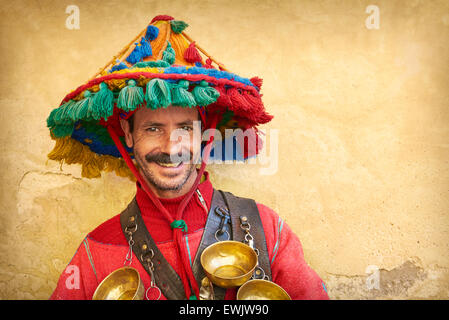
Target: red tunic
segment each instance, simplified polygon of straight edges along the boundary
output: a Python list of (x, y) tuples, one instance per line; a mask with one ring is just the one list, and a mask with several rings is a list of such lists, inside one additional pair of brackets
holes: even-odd
[[(50, 299), (68, 299), (72, 300), (91, 299), (94, 292), (100, 282), (113, 271), (123, 266), (129, 247), (121, 229), (119, 214), (102, 224), (86, 236), (66, 268), (60, 276), (57, 286)], [(293, 299), (329, 299), (322, 279), (310, 268), (304, 259), (302, 247), (299, 240), (286, 223), (271, 209), (261, 204), (257, 204), (260, 214), (265, 234), (272, 274), (272, 280), (286, 290)], [(162, 254), (179, 275), (181, 268), (181, 262), (173, 239), (172, 230), (167, 220), (160, 214), (146, 194), (137, 184), (136, 199), (147, 228)], [(201, 240), (212, 198), (213, 190), (212, 185), (206, 172), (206, 180), (197, 186), (205, 202), (205, 207), (197, 193), (193, 195), (184, 212), (183, 219), (187, 223), (188, 231), (183, 237), (189, 257), (183, 257), (192, 263)], [(146, 289), (150, 284), (150, 277), (134, 255), (131, 266), (137, 269)], [(178, 206), (183, 197), (171, 199), (160, 199), (162, 203), (174, 217)], [(225, 299), (235, 299), (236, 289), (229, 289), (226, 294)], [(156, 292), (152, 290), (149, 294), (151, 299)], [(162, 294), (161, 299), (166, 299)]]

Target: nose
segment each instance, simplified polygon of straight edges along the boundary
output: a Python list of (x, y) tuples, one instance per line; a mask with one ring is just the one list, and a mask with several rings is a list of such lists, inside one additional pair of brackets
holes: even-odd
[(169, 134), (165, 135), (164, 140), (161, 147), (161, 152), (171, 155), (177, 155), (182, 153), (183, 147), (185, 143), (189, 141), (189, 137), (182, 131), (184, 130), (176, 129)]

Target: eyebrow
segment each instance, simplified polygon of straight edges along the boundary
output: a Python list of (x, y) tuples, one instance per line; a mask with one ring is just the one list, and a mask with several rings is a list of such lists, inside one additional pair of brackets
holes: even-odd
[(193, 124), (195, 120), (185, 120), (187, 121), (183, 121), (175, 124), (178, 126), (191, 125), (193, 125)]
[(160, 127), (165, 126), (163, 125), (165, 124), (156, 122), (148, 121), (146, 122), (145, 122), (141, 125), (144, 126), (149, 126)]
[[(162, 127), (166, 125), (167, 124), (160, 123), (158, 122), (148, 121), (141, 124), (144, 126)], [(176, 126), (193, 125), (194, 121), (198, 121), (196, 120), (185, 120), (187, 121), (183, 121), (176, 123)]]

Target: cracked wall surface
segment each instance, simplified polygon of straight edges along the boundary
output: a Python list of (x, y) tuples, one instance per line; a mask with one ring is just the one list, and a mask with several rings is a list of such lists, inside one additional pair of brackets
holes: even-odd
[[(45, 124), (47, 116), (66, 94), (86, 81), (158, 14), (169, 14), (188, 23), (187, 33), (230, 70), (246, 77), (259, 76), (264, 79), (262, 91), (266, 108), (276, 118), (262, 130), (279, 129), (279, 162), (275, 175), (260, 175), (263, 164), (211, 165), (209, 169), (214, 186), (241, 196), (253, 198), (276, 210), (301, 239), (306, 260), (323, 279), (331, 299), (449, 299), (449, 73), (449, 5), (447, 1), (240, 1), (227, 1), (225, 6), (216, 1), (110, 1), (104, 6), (91, 1), (20, 1), (1, 1), (0, 20), (2, 67), (0, 91), (1, 148), (0, 163), (0, 299), (47, 299), (55, 288), (58, 278), (86, 234), (102, 222), (119, 213), (134, 196), (135, 184), (112, 174), (105, 174), (99, 179), (83, 179), (78, 166), (63, 165), (46, 159), (46, 154), (54, 147)], [(65, 7), (75, 3), (80, 9), (80, 30), (67, 30)], [(371, 30), (366, 27), (366, 7), (372, 4), (379, 6), (380, 29)]]

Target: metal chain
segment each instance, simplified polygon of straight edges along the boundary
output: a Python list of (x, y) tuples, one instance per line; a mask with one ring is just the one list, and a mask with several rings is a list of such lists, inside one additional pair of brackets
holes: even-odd
[(226, 229), (231, 220), (231, 218), (230, 214), (227, 209), (221, 208), (222, 207), (217, 207), (214, 212), (218, 215), (221, 219), (219, 226), (214, 235), (217, 242), (224, 241), (219, 239), (219, 236), (226, 235), (226, 239), (224, 240), (230, 240), (231, 237), (229, 232)]
[[(144, 243), (144, 248), (145, 253), (140, 255), (141, 261), (146, 261), (148, 270), (150, 274), (150, 285), (145, 292), (145, 296), (149, 301), (148, 292), (152, 289), (158, 290), (158, 296), (156, 300), (159, 300), (161, 296), (161, 290), (157, 286), (155, 282), (154, 271), (154, 265), (152, 259), (154, 256), (154, 252), (152, 248), (148, 250), (148, 246)], [(128, 242), (129, 248), (127, 253), (125, 257), (124, 265), (130, 266), (132, 262), (133, 252), (133, 247), (135, 243), (133, 239), (133, 234), (137, 229), (137, 224), (134, 216), (129, 218), (130, 225), (125, 228), (125, 232), (129, 238)]]
[(158, 288), (155, 281), (154, 272), (154, 264), (152, 260), (154, 256), (154, 251), (150, 248), (147, 253), (143, 254), (146, 256), (141, 255), (141, 260), (146, 262), (147, 264), (147, 268), (150, 274), (150, 285), (147, 289), (145, 293), (146, 300), (150, 300), (148, 296), (148, 292), (152, 289), (156, 289), (158, 293), (158, 297), (154, 300), (159, 300), (161, 296), (161, 291), (159, 287)]
[[(254, 247), (254, 237), (250, 234), (251, 225), (250, 225), (246, 216), (241, 216), (240, 219), (240, 223), (241, 221), (240, 227), (245, 233), (244, 242), (249, 246), (256, 252), (257, 257), (259, 257), (259, 249)], [(251, 278), (252, 279), (264, 279), (269, 280), (269, 276), (267, 275), (266, 274), (262, 267), (261, 268), (259, 264), (257, 261), (257, 265)]]
[[(129, 266), (132, 264), (133, 250), (132, 248), (135, 243), (132, 236), (133, 234), (137, 229), (137, 224), (133, 224), (135, 225), (128, 228), (128, 225), (125, 229), (125, 231), (128, 236), (129, 240), (128, 241), (129, 248), (127, 253), (125, 257), (124, 265), (128, 265)], [(133, 217), (130, 218), (131, 222), (135, 221), (134, 220)]]

